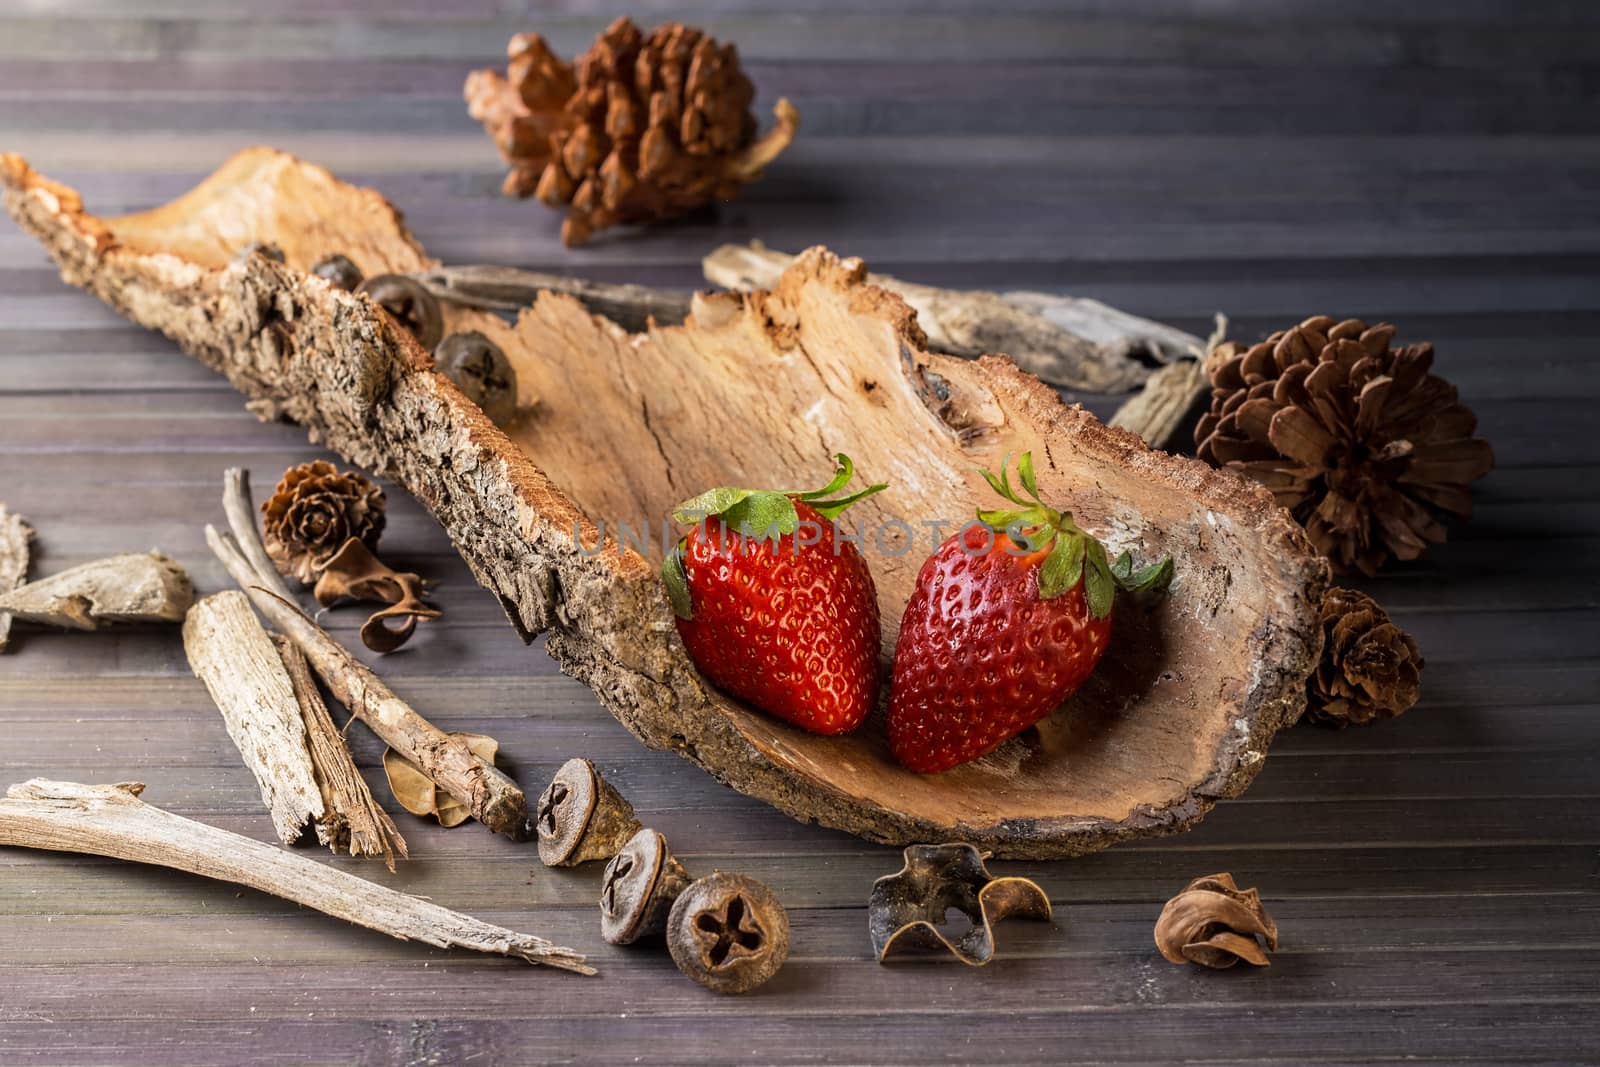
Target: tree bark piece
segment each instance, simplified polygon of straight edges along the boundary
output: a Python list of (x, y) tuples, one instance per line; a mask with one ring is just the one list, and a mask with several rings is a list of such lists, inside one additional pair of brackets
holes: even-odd
[(273, 641), (293, 687), (302, 716), (311, 758), (328, 816), (319, 825), (319, 836), (336, 852), (345, 847), (351, 856), (381, 856), (392, 873), (396, 870), (395, 857), (408, 858), (408, 846), (388, 813), (377, 803), (355, 764), (345, 740), (333, 721), (319, 691), (309, 665), (299, 648), (281, 635), (273, 635)]
[(175, 561), (158, 553), (129, 553), (82, 564), (0, 595), (0, 612), (10, 613), (16, 620), (86, 631), (95, 631), (108, 624), (143, 622), (181, 622), (193, 601), (193, 587), (188, 575)]
[(1210, 395), (1210, 384), (1202, 360), (1186, 359), (1164, 366), (1151, 375), (1142, 389), (1122, 405), (1113, 416), (1109, 425), (1135, 434), (1152, 448), (1175, 451), (1184, 447), (1180, 437), (1183, 430), (1192, 425), (1193, 418), (1205, 399)]
[[(206, 526), (207, 543), (257, 609), (303, 652), (332, 694), (387, 744), (424, 771), (444, 791), (466, 802), (474, 817), (494, 831), (514, 836), (522, 834), (527, 812), (526, 796), (510, 777), (477, 757), (463, 741), (438, 729), (398, 697), (369, 668), (324, 631), (289, 598), (274, 591), (250, 560), (257, 555), (265, 559), (254, 524), (247, 479), (230, 472), (225, 480), (225, 511), (235, 524), (232, 537)], [(258, 543), (248, 551), (241, 544), (252, 540)]]
[[(32, 530), (21, 517), (0, 503), (0, 595), (8, 593), (25, 583), (30, 556), (29, 543), (32, 537)], [(0, 652), (7, 647), (12, 620), (10, 612), (0, 611)]]
[[(549, 630), (548, 650), (646, 744), (679, 752), (728, 784), (800, 818), (890, 843), (961, 839), (1008, 857), (1066, 856), (1192, 826), (1221, 798), (1239, 795), (1260, 770), (1272, 737), (1299, 716), (1321, 643), (1319, 608), (1328, 568), (1265, 489), (1186, 458), (1151, 451), (1132, 434), (1108, 428), (1002, 357), (965, 360), (929, 353), (915, 313), (901, 298), (869, 283), (862, 265), (814, 248), (798, 258), (770, 291), (697, 295), (685, 324), (630, 335), (564, 295), (544, 294), (511, 325), (482, 310), (444, 307), (445, 329), (481, 328), (515, 366), (519, 393), (541, 398), (538, 414), (501, 431), (432, 368), (415, 341), (365, 298), (334, 290), (308, 272), (321, 255), (344, 250), (368, 273), (417, 271), (433, 266), (382, 198), (281, 153), (251, 148), (174, 203), (131, 217), (101, 219), (85, 212), (77, 194), (34, 173), (17, 157), (0, 157), (8, 208), (75, 282), (224, 372), (262, 414), (299, 420), (315, 440), (411, 491), (438, 518), (480, 581), (497, 595), (524, 637)], [(1086, 686), (1065, 707), (987, 758), (939, 776), (916, 776), (895, 764), (878, 723), (842, 739), (810, 736), (734, 702), (704, 682), (682, 648), (657, 571), (660, 543), (639, 550), (616, 543), (617, 521), (653, 526), (675, 503), (716, 484), (804, 485), (844, 450), (863, 474), (895, 486), (851, 510), (871, 552), (888, 659), (935, 521), (957, 526), (993, 493), (974, 470), (1031, 449), (1042, 494), (1119, 552), (1175, 556), (1177, 576), (1165, 601), (1119, 608), (1116, 639)], [(276, 243), (287, 262), (232, 255), (248, 239)], [(734, 467), (725, 444), (730, 428), (749, 427)]]
[(37, 779), (11, 787), (0, 801), (0, 846), (83, 853), (161, 866), (256, 889), (403, 940), (414, 940), (442, 948), (460, 948), (517, 958), (581, 974), (595, 974), (582, 955), (538, 937), (496, 926), (387, 888), (291, 852), (167, 812), (139, 800), (143, 784), (86, 785)]
[[(1094, 300), (1030, 292), (1001, 293), (936, 288), (882, 275), (867, 275), (868, 282), (898, 295), (914, 309), (930, 349), (971, 358), (992, 353), (1008, 355), (1019, 367), (1054, 385), (1087, 392), (1120, 393), (1138, 387), (1153, 367), (1201, 354), (1201, 339), (1167, 326), (1126, 313)], [(705, 278), (726, 288), (745, 291), (771, 289), (797, 258), (754, 242), (749, 245), (722, 245), (701, 261)]]
[(308, 824), (316, 823), (324, 843), (328, 843), (327, 812), (309, 752), (300, 706), (289, 676), (272, 641), (243, 593), (231, 590), (203, 598), (191, 608), (183, 626), (184, 647), (193, 673), (207, 686), (245, 763), (254, 776), (281, 843), (296, 845)]

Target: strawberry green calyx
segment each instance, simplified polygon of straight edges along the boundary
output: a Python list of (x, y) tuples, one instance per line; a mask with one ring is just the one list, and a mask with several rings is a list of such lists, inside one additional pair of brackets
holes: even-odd
[[(853, 504), (887, 488), (885, 483), (874, 484), (849, 496), (837, 496), (854, 477), (853, 463), (847, 455), (840, 453), (835, 456), (837, 466), (833, 479), (821, 489), (806, 491), (755, 490), (733, 487), (720, 487), (709, 490), (676, 506), (670, 514), (675, 522), (698, 525), (711, 516), (717, 518), (725, 528), (734, 530), (744, 537), (776, 541), (783, 536), (793, 534), (799, 529), (801, 519), (794, 502), (801, 501), (831, 522)], [(661, 572), (675, 614), (684, 619), (692, 618), (692, 603), (684, 563), (686, 538), (680, 540), (663, 562)]]
[(1018, 507), (1011, 509), (977, 510), (978, 520), (1031, 553), (1051, 548), (1037, 575), (1040, 599), (1051, 599), (1070, 591), (1082, 580), (1091, 617), (1103, 618), (1110, 612), (1116, 591), (1164, 590), (1174, 576), (1171, 556), (1135, 570), (1130, 552), (1124, 552), (1112, 561), (1100, 541), (1075, 525), (1070, 514), (1047, 507), (1040, 498), (1031, 453), (1025, 451), (1017, 462), (1017, 476), (1026, 498), (1013, 487), (1009, 475), (1010, 455), (1004, 458), (1000, 475), (983, 469), (978, 470), (995, 492)]

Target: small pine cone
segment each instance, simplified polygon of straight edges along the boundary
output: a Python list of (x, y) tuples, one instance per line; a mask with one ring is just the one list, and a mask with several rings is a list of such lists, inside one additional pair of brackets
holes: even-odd
[(1307, 720), (1335, 726), (1362, 725), (1403, 714), (1417, 702), (1424, 661), (1414, 640), (1390, 621), (1388, 614), (1370, 597), (1354, 590), (1336, 587), (1327, 592), (1320, 610), (1325, 641), (1321, 662), (1308, 683)]
[(673, 22), (644, 35), (628, 18), (620, 18), (571, 66), (555, 58), (538, 34), (521, 34), (511, 40), (507, 77), (486, 69), (472, 73), (464, 86), (470, 114), (484, 124), (511, 169), (502, 187), (507, 196), (534, 196), (548, 206), (567, 209), (562, 238), (570, 246), (581, 244), (597, 231), (616, 224), (649, 222), (675, 217), (716, 200), (729, 200), (792, 141), (799, 115), (785, 99), (776, 104), (777, 126), (759, 141), (751, 106), (755, 94), (732, 45), (722, 46), (699, 30)]
[(313, 584), (327, 563), (350, 538), (357, 538), (374, 550), (384, 526), (385, 495), (382, 490), (356, 471), (338, 473), (332, 463), (315, 460), (286, 470), (271, 497), (262, 505), (265, 549), (280, 573), (308, 585)]
[(1447, 536), (1439, 514), (1471, 515), (1470, 484), (1493, 467), (1493, 454), (1487, 442), (1472, 436), (1477, 422), (1448, 381), (1429, 373), (1434, 353), (1431, 343), (1390, 348), (1395, 327), (1317, 316), (1248, 348), (1231, 343), (1216, 347), (1205, 360), (1213, 391), (1211, 408), (1195, 429), (1199, 457), (1215, 466), (1225, 466), (1266, 485), (1304, 527), (1318, 550), (1342, 573), (1374, 574), (1391, 556), (1409, 561)]

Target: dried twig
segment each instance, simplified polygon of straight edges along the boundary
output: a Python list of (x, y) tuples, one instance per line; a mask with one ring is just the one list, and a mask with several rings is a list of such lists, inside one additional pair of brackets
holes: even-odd
[[(1081, 391), (1117, 394), (1137, 387), (1150, 373), (1150, 368), (1199, 353), (1201, 340), (1182, 331), (1117, 310), (1094, 300), (1030, 292), (1001, 293), (934, 288), (883, 275), (869, 275), (868, 281), (897, 294), (916, 310), (918, 321), (933, 349), (964, 356), (1005, 353), (1019, 366), (1052, 384)], [(735, 290), (771, 289), (796, 257), (753, 243), (749, 245), (723, 245), (701, 261), (707, 280)]]
[(690, 293), (632, 285), (620, 285), (504, 267), (476, 265), (438, 268), (410, 275), (441, 301), (487, 310), (511, 312), (534, 305), (540, 292), (547, 291), (573, 296), (592, 313), (611, 320), (633, 333), (646, 330), (651, 319), (662, 326), (680, 324), (690, 311)]
[[(248, 525), (238, 522), (231, 537), (206, 526), (207, 543), (261, 613), (300, 648), (332, 694), (387, 744), (422, 769), (444, 791), (467, 802), (474, 817), (494, 831), (515, 835), (520, 833), (526, 816), (526, 796), (510, 777), (477, 757), (463, 741), (438, 729), (397, 696), (369, 668), (323, 630), (291, 600), (273, 591), (250, 560), (257, 552), (240, 547), (242, 542), (259, 539), (252, 518)], [(242, 498), (226, 505), (229, 516), (252, 516), (246, 477), (228, 476), (226, 494)]]
[[(0, 595), (8, 593), (25, 583), (30, 554), (28, 546), (33, 532), (21, 516), (9, 511), (4, 504), (0, 502)], [(9, 612), (0, 612), (0, 650), (4, 650), (8, 643), (12, 617)]]
[(192, 585), (186, 572), (170, 558), (154, 552), (124, 554), (83, 564), (0, 595), (0, 611), (8, 612), (18, 620), (86, 631), (96, 630), (107, 623), (181, 621), (193, 601)]
[(183, 626), (184, 645), (193, 673), (205, 683), (244, 762), (254, 775), (280, 841), (287, 846), (298, 842), (308, 823), (318, 823), (320, 837), (327, 843), (330, 835), (323, 825), (329, 816), (310, 756), (299, 701), (277, 650), (243, 593), (230, 590), (202, 599), (191, 608)]
[(89, 785), (35, 779), (10, 788), (0, 804), (0, 845), (84, 853), (162, 866), (254, 888), (402, 940), (509, 956), (581, 974), (594, 974), (582, 955), (541, 938), (496, 926), (384, 887), (294, 853), (173, 814), (138, 800), (143, 784)]
[(1192, 354), (1197, 358), (1178, 361), (1155, 372), (1147, 381), (1142, 390), (1124, 403), (1113, 416), (1109, 424), (1135, 433), (1153, 448), (1174, 451), (1182, 447), (1179, 437), (1212, 392), (1204, 358), (1223, 341), (1229, 320), (1219, 312), (1215, 317), (1214, 330), (1202, 350), (1198, 349)]
[(318, 690), (307, 661), (298, 647), (279, 634), (273, 638), (299, 703), (312, 761), (328, 812), (329, 844), (336, 851), (346, 845), (351, 856), (382, 856), (391, 872), (395, 870), (395, 855), (408, 858), (407, 844), (391, 818), (376, 802), (366, 782), (356, 768), (348, 748)]

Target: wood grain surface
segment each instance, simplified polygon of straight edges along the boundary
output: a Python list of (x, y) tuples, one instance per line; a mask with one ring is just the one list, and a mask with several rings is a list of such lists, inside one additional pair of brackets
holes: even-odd
[[(497, 198), (498, 161), (458, 100), (466, 71), (500, 61), (509, 34), (538, 28), (564, 53), (579, 50), (618, 10), (594, 0), (194, 0), (39, 0), (0, 8), (0, 145), (81, 190), (96, 211), (140, 210), (184, 191), (240, 145), (272, 142), (393, 197), (432, 254), (655, 285), (697, 286), (699, 257), (718, 243), (758, 238), (779, 249), (824, 242), (899, 277), (942, 285), (1041, 289), (1090, 296), (1203, 335), (1217, 309), (1248, 339), (1318, 311), (1396, 321), (1403, 339), (1430, 339), (1500, 456), (1450, 545), (1365, 585), (1417, 637), (1428, 660), (1422, 705), (1400, 721), (1356, 732), (1298, 728), (1281, 737), (1255, 785), (1192, 833), (1068, 862), (996, 865), (1042, 882), (1057, 906), (1055, 923), (1003, 925), (992, 966), (872, 963), (863, 906), (873, 878), (899, 868), (896, 852), (798, 824), (717, 784), (680, 759), (643, 750), (537, 647), (525, 648), (416, 503), (394, 495), (385, 558), (438, 579), (446, 617), (378, 666), (399, 692), (444, 728), (494, 733), (521, 784), (537, 791), (567, 756), (589, 755), (694, 871), (739, 870), (768, 881), (790, 907), (794, 947), (786, 969), (757, 996), (718, 1000), (678, 976), (663, 951), (605, 946), (598, 934), (598, 868), (549, 872), (531, 850), (470, 825), (446, 832), (399, 813), (414, 858), (390, 878), (380, 864), (316, 858), (589, 953), (604, 974), (593, 981), (387, 941), (255, 893), (91, 857), (0, 851), (0, 1063), (1035, 1062), (1595, 1062), (1600, 1039), (1600, 436), (1600, 8), (1584, 0), (1213, 0), (789, 0), (780, 13), (756, 0), (633, 3), (641, 22), (684, 16), (738, 42), (761, 92), (758, 113), (786, 94), (804, 115), (796, 145), (740, 202), (684, 224), (562, 249), (555, 214)], [(202, 593), (227, 587), (200, 534), (220, 512), (221, 470), (244, 464), (264, 487), (288, 464), (319, 456), (296, 427), (256, 423), (220, 378), (61, 282), (32, 241), (0, 224), (0, 498), (36, 526), (34, 577), (113, 552), (161, 549), (189, 566)], [(268, 841), (272, 825), (172, 627), (94, 634), (19, 632), (0, 662), (0, 785), (32, 777), (147, 781), (153, 804)], [(1162, 902), (1195, 875), (1221, 870), (1262, 889), (1284, 945), (1266, 971), (1203, 973), (1161, 961), (1149, 934)], [(378, 745), (356, 728), (355, 756), (383, 797)], [(325, 621), (351, 641), (362, 615), (335, 610)]]

